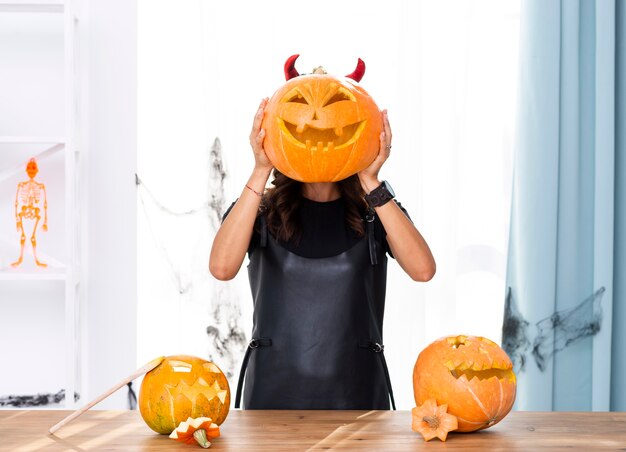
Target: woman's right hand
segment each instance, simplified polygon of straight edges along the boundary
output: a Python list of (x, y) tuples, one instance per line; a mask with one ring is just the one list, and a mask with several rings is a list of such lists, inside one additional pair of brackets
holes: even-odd
[(261, 128), (268, 99), (269, 98), (263, 98), (255, 115), (252, 130), (250, 134), (250, 143), (252, 147), (255, 159), (255, 168), (260, 169), (266, 169), (271, 170), (273, 166), (271, 162), (267, 156), (263, 147), (263, 143), (265, 136), (265, 130)]

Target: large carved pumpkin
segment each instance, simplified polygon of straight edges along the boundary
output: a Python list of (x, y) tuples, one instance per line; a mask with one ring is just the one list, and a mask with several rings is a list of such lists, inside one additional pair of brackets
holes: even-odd
[(147, 425), (156, 432), (163, 434), (170, 434), (181, 422), (190, 418), (209, 417), (216, 425), (221, 425), (228, 414), (230, 406), (230, 388), (226, 377), (216, 364), (197, 357), (184, 355), (166, 357), (161, 364), (144, 376), (139, 395), (139, 408), (142, 416)]
[(342, 180), (364, 169), (371, 164), (378, 154), (382, 124), (381, 113), (374, 101), (358, 83), (366, 68), (361, 59), (354, 73), (341, 78), (324, 74), (299, 75), (294, 66), (297, 55), (293, 55), (285, 65), (286, 83), (271, 98), (266, 107), (263, 127), (266, 132), (264, 148), (269, 159), (278, 170), (290, 178), (304, 182), (328, 182)]
[(486, 338), (471, 336), (453, 336), (439, 339), (428, 346), (419, 355), (413, 371), (414, 396), (417, 406), (421, 406), (427, 399), (436, 399), (437, 404), (448, 404), (448, 413), (455, 415), (458, 419), (458, 431), (467, 432), (487, 428), (499, 422), (512, 408), (516, 394), (516, 378), (510, 358), (498, 345)]

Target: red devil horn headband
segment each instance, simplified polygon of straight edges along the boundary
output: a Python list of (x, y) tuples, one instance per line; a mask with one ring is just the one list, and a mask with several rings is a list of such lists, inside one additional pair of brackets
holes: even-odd
[(299, 56), (299, 54), (296, 54), (291, 56), (286, 60), (285, 64), (284, 69), (286, 80), (289, 80), (300, 75), (298, 72), (295, 68), (295, 62)]
[[(286, 80), (289, 80), (300, 75), (295, 67), (295, 63), (300, 54), (296, 54), (291, 56), (286, 60), (285, 64), (284, 69)], [(345, 76), (359, 82), (362, 78), (365, 71), (365, 63), (359, 57), (356, 69), (352, 73)]]
[(362, 59), (359, 58), (357, 64), (356, 69), (350, 74), (346, 75), (346, 77), (350, 78), (356, 81), (356, 82), (360, 82), (365, 72), (365, 64)]

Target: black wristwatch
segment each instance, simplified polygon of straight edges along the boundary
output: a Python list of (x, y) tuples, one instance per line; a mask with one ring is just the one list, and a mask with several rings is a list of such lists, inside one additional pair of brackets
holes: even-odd
[(365, 198), (370, 207), (374, 208), (382, 206), (395, 197), (395, 194), (391, 186), (387, 181), (383, 181), (380, 186), (379, 186), (366, 195)]

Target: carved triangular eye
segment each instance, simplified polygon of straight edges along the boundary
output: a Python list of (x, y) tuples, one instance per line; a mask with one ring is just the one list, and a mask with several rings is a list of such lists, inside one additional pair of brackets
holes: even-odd
[(356, 99), (351, 98), (347, 93), (340, 91), (339, 91), (329, 99), (324, 106), (327, 106), (334, 103), (342, 101), (353, 101)]
[(287, 102), (299, 103), (304, 104), (308, 104), (308, 103), (304, 97), (299, 93), (297, 93), (287, 100)]

